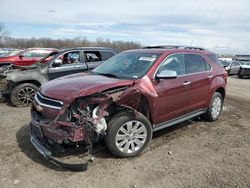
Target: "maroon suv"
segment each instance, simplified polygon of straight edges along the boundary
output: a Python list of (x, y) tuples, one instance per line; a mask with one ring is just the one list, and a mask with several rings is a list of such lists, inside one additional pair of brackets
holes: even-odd
[(225, 95), (225, 91), (227, 79), (227, 73), (223, 67), (218, 64), (217, 56), (213, 53), (201, 48), (173, 46), (158, 46), (126, 51), (108, 60), (88, 74), (77, 74), (61, 78), (45, 83), (40, 89), (35, 98), (32, 109), (32, 120), (30, 124), (30, 134), (33, 145), (48, 159), (55, 161), (51, 156), (51, 151), (54, 146), (77, 145), (83, 143), (88, 143), (91, 147), (92, 143), (104, 138), (107, 147), (111, 153), (119, 157), (131, 157), (136, 156), (142, 152), (148, 145), (152, 136), (152, 132), (165, 128), (200, 115), (209, 121), (213, 121), (217, 120), (221, 112)]
[(33, 64), (39, 60), (46, 55), (47, 55), (55, 50), (56, 49), (46, 48), (28, 48), (28, 49), (20, 51), (21, 52), (16, 53), (6, 56), (0, 57), (0, 67), (5, 66), (12, 64), (13, 64), (17, 66), (28, 66)]

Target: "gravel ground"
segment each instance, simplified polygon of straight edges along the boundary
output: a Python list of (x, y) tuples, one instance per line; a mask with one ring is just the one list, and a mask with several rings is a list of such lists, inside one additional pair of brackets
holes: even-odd
[(67, 171), (50, 164), (34, 149), (29, 140), (27, 125), (30, 120), (29, 108), (18, 108), (12, 107), (4, 103), (0, 103), (0, 184), (2, 188), (7, 187), (62, 187), (124, 187), (128, 188), (133, 187), (250, 187), (250, 95), (250, 79), (245, 79), (229, 78), (228, 83), (228, 91), (223, 112), (218, 121), (211, 123), (200, 120), (196, 120), (188, 121), (155, 133), (150, 146), (144, 154), (138, 157), (130, 159), (118, 159), (109, 154), (105, 147), (100, 151), (96, 153), (96, 159), (86, 172), (73, 172)]

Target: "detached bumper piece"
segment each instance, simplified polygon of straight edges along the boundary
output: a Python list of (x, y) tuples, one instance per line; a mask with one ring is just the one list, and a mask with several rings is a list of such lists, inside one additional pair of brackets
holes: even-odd
[(30, 124), (29, 127), (29, 131), (31, 142), (35, 148), (39, 151), (40, 155), (41, 153), (45, 159), (60, 167), (73, 171), (86, 171), (88, 167), (88, 162), (80, 164), (73, 164), (65, 163), (59, 160), (52, 156), (52, 152), (44, 145), (42, 143), (40, 140), (43, 136), (40, 126), (34, 125), (35, 124)]

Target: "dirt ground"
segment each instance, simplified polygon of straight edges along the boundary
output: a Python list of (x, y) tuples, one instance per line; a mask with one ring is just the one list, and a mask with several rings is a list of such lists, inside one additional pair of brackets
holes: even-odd
[(138, 157), (130, 159), (118, 159), (113, 157), (105, 148), (96, 153), (96, 159), (86, 172), (72, 172), (63, 170), (48, 163), (35, 149), (31, 144), (29, 139), (27, 125), (30, 120), (29, 108), (19, 108), (11, 107), (4, 103), (0, 103), (0, 187), (24, 187), (26, 188), (33, 187), (123, 187), (127, 188), (134, 187), (201, 187), (250, 187), (250, 79), (245, 79), (229, 78), (227, 95), (223, 112), (218, 121), (211, 123), (200, 120), (196, 120), (188, 121), (155, 133), (150, 146), (144, 154)]

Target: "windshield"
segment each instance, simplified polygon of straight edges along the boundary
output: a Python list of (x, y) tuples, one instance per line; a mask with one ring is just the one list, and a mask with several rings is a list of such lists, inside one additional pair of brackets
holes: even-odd
[(225, 61), (221, 61), (221, 64), (224, 66), (229, 66), (230, 64), (230, 62)]
[(20, 50), (15, 50), (17, 51), (12, 51), (6, 52), (0, 55), (5, 57), (14, 56), (20, 53), (21, 52), (23, 51)]
[(248, 62), (241, 63), (244, 65), (250, 65), (250, 61)]
[(93, 74), (98, 74), (125, 79), (136, 79), (141, 77), (146, 74), (147, 71), (160, 55), (160, 54), (149, 53), (131, 52), (126, 52), (128, 53), (124, 53), (117, 55), (106, 61), (95, 69), (93, 70)]
[(44, 64), (50, 60), (56, 55), (60, 52), (57, 51), (53, 51), (55, 52), (52, 52), (46, 56), (42, 58), (38, 61), (34, 64)]

